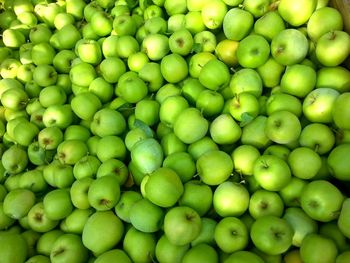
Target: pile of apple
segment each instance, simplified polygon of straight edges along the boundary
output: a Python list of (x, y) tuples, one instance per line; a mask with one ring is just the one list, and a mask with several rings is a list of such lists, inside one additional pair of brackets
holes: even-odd
[(346, 66), (350, 52), (350, 37), (343, 27), (344, 17), (325, 0), (58, 0), (1, 0), (0, 19), (1, 38), (0, 51), (0, 263), (90, 263), (135, 262), (194, 263), (198, 262), (253, 263), (271, 262), (350, 263), (350, 73)]

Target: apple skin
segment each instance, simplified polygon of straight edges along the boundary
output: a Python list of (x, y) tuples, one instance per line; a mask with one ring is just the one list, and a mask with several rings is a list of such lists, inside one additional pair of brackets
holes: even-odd
[(284, 219), (274, 216), (264, 216), (257, 219), (253, 224), (251, 228), (250, 235), (253, 243), (258, 249), (267, 254), (271, 255), (275, 255), (280, 254), (286, 252), (290, 248), (292, 244), (292, 240), (294, 231), (290, 224)]
[(335, 258), (337, 257), (338, 251), (336, 245), (334, 241), (319, 234), (314, 233), (308, 235), (304, 238), (300, 248), (300, 253), (301, 259), (305, 262), (310, 262), (310, 263), (323, 261), (326, 262), (335, 262)]
[(18, 263), (23, 262), (26, 260), (27, 256), (27, 246), (24, 237), (19, 234), (2, 232), (1, 234), (0, 232), (0, 240), (3, 245), (1, 246), (0, 255), (1, 258), (4, 263)]
[(346, 198), (343, 203), (341, 208), (339, 216), (337, 220), (337, 225), (342, 234), (348, 238), (349, 238), (350, 234), (349, 227), (349, 223), (347, 219), (350, 213), (350, 199), (348, 198)]
[[(321, 64), (325, 66), (337, 66), (343, 63), (350, 53), (350, 36), (347, 32), (338, 30), (334, 30), (324, 34), (318, 39), (317, 44), (315, 51), (316, 57)], [(332, 56), (331, 57), (325, 56), (324, 52)]]
[[(82, 235), (82, 241), (85, 247), (92, 251), (94, 255), (98, 255), (103, 253), (111, 249), (120, 242), (124, 233), (124, 226), (121, 220), (111, 211), (97, 211), (89, 217), (84, 227)], [(101, 233), (110, 233), (107, 239), (106, 236), (102, 236)]]
[(164, 232), (167, 237), (172, 244), (177, 245), (184, 245), (188, 244), (196, 238), (200, 233), (202, 225), (201, 219), (197, 212), (193, 209), (189, 207), (185, 206), (174, 206), (167, 211), (164, 218)]
[(230, 263), (242, 263), (246, 262), (255, 263), (261, 263), (265, 262), (262, 258), (255, 253), (251, 252), (252, 251), (240, 250), (242, 251), (237, 251), (229, 255), (228, 256), (225, 261), (225, 262)]
[[(201, 180), (205, 183), (209, 185), (218, 185), (224, 182), (230, 177), (233, 170), (233, 163), (231, 157), (226, 153), (222, 151), (218, 150), (213, 150), (205, 153), (201, 155), (198, 159), (196, 163), (197, 171)], [(213, 173), (214, 169), (216, 171), (214, 175)]]
[[(339, 106), (335, 103), (340, 94), (338, 91), (332, 88), (322, 87), (313, 90), (304, 98), (303, 105), (303, 112), (305, 116), (309, 121), (314, 122), (327, 123), (331, 123), (334, 119), (334, 115), (337, 110), (337, 107), (342, 107), (340, 103)], [(340, 118), (342, 118), (344, 112), (343, 110)]]
[(10, 217), (10, 218), (17, 219), (17, 220), (26, 216), (29, 211), (35, 203), (35, 195), (32, 191), (25, 189), (15, 189), (13, 190), (8, 192), (3, 201), (3, 210), (4, 214)]
[(301, 124), (297, 116), (288, 111), (282, 110), (281, 111), (277, 111), (268, 116), (265, 129), (265, 132), (268, 138), (273, 141), (280, 144), (287, 144), (295, 141), (299, 138), (301, 131)]
[(131, 223), (136, 229), (145, 233), (150, 233), (157, 232), (161, 227), (163, 222), (164, 216), (164, 210), (147, 199), (144, 198), (137, 201), (131, 206), (129, 214)]
[[(307, 23), (307, 31), (308, 35), (313, 41), (317, 41), (322, 35), (330, 31), (335, 30), (342, 30), (343, 28), (343, 22), (341, 14), (338, 10), (332, 7), (326, 6), (325, 7), (319, 8), (313, 12)], [(318, 26), (322, 23), (323, 26)]]
[(105, 252), (101, 254), (96, 258), (94, 262), (97, 263), (116, 262), (132, 263), (131, 259), (129, 257), (126, 253), (126, 252), (120, 249), (112, 249), (110, 250)]
[(279, 195), (278, 193), (273, 192), (262, 189), (259, 189), (252, 194), (249, 201), (249, 214), (255, 219), (267, 215), (273, 215), (279, 217), (281, 217), (283, 213), (284, 209), (284, 204), (282, 199)]
[(170, 263), (174, 262), (181, 262), (181, 261), (183, 257), (186, 252), (190, 247), (190, 245), (188, 244), (181, 246), (175, 245), (170, 242), (164, 233), (158, 240), (155, 249), (155, 255), (156, 259), (160, 262), (166, 262)]
[(287, 0), (282, 0), (278, 5), (278, 11), (281, 16), (286, 22), (295, 27), (301, 26), (302, 25), (307, 22), (313, 13), (317, 6), (317, 0), (310, 0), (312, 1), (304, 0), (300, 0), (293, 2), (291, 2)]
[(309, 44), (307, 38), (301, 32), (296, 29), (290, 28), (281, 31), (276, 35), (273, 38), (271, 42), (271, 54), (275, 60), (279, 63), (283, 65), (292, 65), (301, 62), (306, 56), (309, 50)]
[(213, 206), (216, 213), (222, 217), (235, 216), (240, 216), (248, 209), (250, 196), (248, 190), (241, 184), (229, 181), (226, 181), (217, 186), (214, 192), (213, 197)]
[(254, 166), (253, 171), (254, 176), (262, 188), (266, 190), (273, 191), (279, 191), (289, 183), (292, 177), (290, 169), (286, 161), (276, 156), (263, 154), (255, 162)]
[(257, 35), (252, 34), (252, 35), (247, 36), (239, 42), (236, 54), (238, 62), (242, 67), (247, 68), (256, 68), (264, 64), (268, 60), (270, 53), (270, 44), (263, 36)]
[(217, 224), (215, 228), (214, 237), (216, 243), (221, 250), (226, 253), (231, 253), (242, 250), (248, 245), (249, 236), (248, 229), (240, 219), (235, 217), (225, 217), (220, 220)]
[(226, 14), (223, 20), (223, 31), (227, 39), (238, 41), (239, 41), (249, 34), (253, 27), (254, 22), (254, 18), (252, 14), (249, 12), (236, 7), (234, 7), (229, 10)]
[(332, 111), (333, 121), (338, 128), (345, 129), (350, 129), (350, 126), (347, 120), (350, 115), (350, 113), (349, 109), (344, 105), (348, 105), (348, 104), (350, 100), (350, 92), (344, 92), (337, 97), (334, 102), (334, 106)]
[(350, 91), (350, 86), (349, 82), (350, 78), (350, 71), (346, 68), (342, 66), (338, 66), (334, 67), (321, 67), (317, 72), (317, 77), (316, 88), (332, 88), (342, 93)]
[(348, 168), (348, 154), (350, 150), (350, 145), (349, 143), (345, 143), (337, 146), (332, 149), (329, 154), (327, 160), (327, 162), (331, 175), (335, 178), (342, 181), (350, 181), (350, 174)]
[(329, 222), (338, 218), (344, 199), (342, 192), (334, 185), (328, 181), (322, 180), (314, 180), (305, 186), (302, 192), (300, 199), (302, 208), (306, 213), (309, 216), (313, 219), (322, 222)]
[(88, 255), (88, 250), (84, 247), (79, 235), (67, 233), (60, 236), (57, 239), (54, 243), (50, 255), (50, 260), (54, 263), (58, 263), (64, 261), (74, 262), (79, 263), (86, 262)]
[[(292, 174), (296, 177), (303, 179), (311, 179), (317, 175), (322, 166), (322, 160), (319, 154), (313, 150), (307, 147), (298, 147), (294, 149), (293, 149), (289, 155), (288, 158), (288, 163), (290, 167)], [(303, 164), (308, 163), (308, 166)]]
[(144, 185), (144, 196), (148, 199), (154, 204), (161, 207), (170, 207), (174, 206), (184, 192), (184, 188), (180, 178), (175, 171), (169, 168), (161, 167), (144, 177), (140, 185)]

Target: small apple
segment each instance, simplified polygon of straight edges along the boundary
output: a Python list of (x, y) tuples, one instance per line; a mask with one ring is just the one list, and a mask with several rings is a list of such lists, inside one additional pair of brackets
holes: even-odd
[(200, 233), (202, 225), (201, 219), (197, 212), (193, 209), (189, 207), (183, 206), (174, 206), (167, 211), (164, 218), (164, 232), (166, 236), (169, 240), (169, 242), (175, 245), (180, 245), (180, 246), (188, 244), (196, 238)]
[[(117, 245), (121, 240), (124, 233), (124, 226), (121, 220), (111, 211), (97, 211), (90, 216), (85, 225), (83, 229), (82, 236), (82, 241), (84, 246), (90, 250), (97, 256), (111, 249)], [(107, 235), (101, 235), (101, 233), (110, 233)]]
[(229, 10), (225, 15), (223, 21), (223, 31), (227, 39), (239, 41), (249, 34), (253, 27), (254, 22), (254, 18), (252, 14), (249, 12), (245, 10), (241, 9), (237, 7), (234, 7)]
[(291, 25), (295, 27), (301, 26), (307, 22), (315, 10), (317, 6), (317, 0), (307, 1), (309, 0), (299, 0), (295, 2), (291, 2), (287, 0), (282, 0), (278, 5), (278, 11), (282, 18)]
[(344, 197), (340, 190), (334, 185), (328, 181), (322, 180), (314, 180), (305, 186), (303, 190), (300, 198), (301, 206), (308, 216), (315, 220), (323, 222), (328, 222), (334, 220), (338, 218), (341, 207), (344, 200)]
[(280, 158), (276, 156), (263, 154), (255, 161), (253, 170), (253, 174), (255, 178), (263, 189), (271, 191), (278, 191), (282, 189), (287, 186), (291, 179), (291, 172), (287, 162)]
[(284, 205), (283, 200), (279, 195), (278, 193), (262, 189), (255, 191), (251, 196), (249, 202), (249, 212), (251, 216), (255, 219), (259, 218), (263, 216), (270, 215), (281, 217), (283, 213), (284, 209)]
[(268, 216), (263, 216), (257, 219), (252, 225), (250, 233), (251, 240), (256, 247), (263, 252), (270, 255), (275, 255), (280, 254), (286, 252), (290, 248), (292, 244), (292, 240), (294, 232), (292, 226), (285, 219), (270, 215), (266, 215)]

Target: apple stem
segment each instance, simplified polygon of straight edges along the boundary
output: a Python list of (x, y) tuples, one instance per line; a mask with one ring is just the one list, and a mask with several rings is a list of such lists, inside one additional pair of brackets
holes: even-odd
[(281, 1), (276, 1), (272, 3), (271, 3), (268, 9), (271, 11), (273, 11), (277, 10), (278, 6), (280, 2)]
[(317, 144), (316, 143), (315, 148), (314, 150), (317, 154), (319, 149), (319, 144)]

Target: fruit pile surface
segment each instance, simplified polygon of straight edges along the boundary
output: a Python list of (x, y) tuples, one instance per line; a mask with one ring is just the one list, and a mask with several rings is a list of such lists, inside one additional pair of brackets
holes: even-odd
[(0, 263), (7, 263), (149, 263), (153, 262), (170, 263), (264, 263), (350, 263), (350, 36), (345, 29), (344, 16), (326, 0), (48, 0), (0, 0)]

